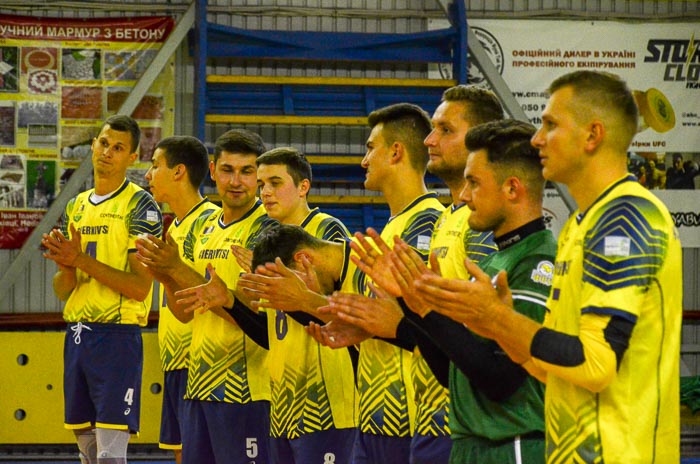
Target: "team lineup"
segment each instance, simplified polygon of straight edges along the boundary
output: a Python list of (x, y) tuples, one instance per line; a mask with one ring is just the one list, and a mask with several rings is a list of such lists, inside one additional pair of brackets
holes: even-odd
[[(550, 86), (540, 128), (507, 117), (495, 93), (479, 87), (460, 85), (447, 89), (433, 115), (408, 102), (387, 106), (368, 114), (364, 188), (382, 193), (391, 215), (383, 230), (349, 231), (340, 220), (308, 205), (313, 170), (305, 155), (293, 147), (267, 148), (258, 133), (232, 128), (215, 140), (213, 160), (202, 142), (191, 136), (170, 136), (157, 143), (147, 178), (150, 194), (126, 179), (126, 170), (136, 158), (141, 129), (128, 115), (107, 118), (91, 147), (95, 187), (77, 195), (66, 207), (61, 227), (43, 235), (44, 256), (57, 264), (53, 291), (65, 302), (64, 425), (75, 434), (81, 464), (126, 464), (129, 436), (139, 432), (142, 350), (141, 329), (146, 325), (152, 297), (159, 300), (158, 336), (164, 383), (159, 447), (172, 450), (177, 463), (256, 464), (625, 463), (680, 462), (679, 366), (682, 310), (681, 245), (668, 209), (627, 171), (627, 150), (637, 130), (638, 110), (629, 87), (614, 74), (579, 70), (555, 79)], [(545, 224), (542, 205), (546, 181), (565, 184), (578, 206), (556, 238)], [(447, 207), (425, 186), (426, 171), (438, 177), (449, 190), (452, 203)], [(207, 175), (215, 182), (220, 205), (203, 197), (199, 188)], [(164, 234), (159, 204), (167, 204), (175, 219)]]

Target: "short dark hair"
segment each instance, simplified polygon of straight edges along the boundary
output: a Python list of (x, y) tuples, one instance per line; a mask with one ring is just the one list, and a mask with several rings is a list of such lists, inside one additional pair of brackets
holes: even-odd
[(274, 262), (278, 256), (287, 267), (292, 263), (294, 255), (300, 248), (307, 247), (317, 249), (323, 246), (323, 241), (310, 234), (300, 226), (283, 224), (276, 224), (267, 229), (259, 238), (253, 250), (252, 269), (255, 270), (259, 265), (263, 265), (268, 262)]
[(504, 110), (500, 101), (494, 92), (475, 85), (458, 85), (447, 89), (443, 92), (442, 99), (443, 102), (461, 102), (466, 106), (462, 117), (473, 126), (504, 118)]
[(282, 165), (286, 166), (288, 172), (292, 178), (296, 187), (305, 179), (312, 180), (312, 168), (305, 155), (300, 151), (292, 147), (279, 147), (268, 151), (259, 156), (256, 161), (257, 166), (264, 165)]
[(226, 151), (230, 153), (247, 154), (251, 154), (259, 156), (267, 150), (262, 139), (257, 133), (244, 129), (231, 129), (217, 138), (214, 149), (214, 162), (217, 162), (222, 152)]
[[(633, 94), (625, 82), (618, 76), (614, 74), (600, 71), (586, 70), (579, 70), (560, 76), (551, 83), (548, 89), (549, 95), (565, 87), (571, 87), (579, 102), (591, 108), (590, 113), (597, 114), (604, 110), (614, 114), (620, 127), (622, 134), (616, 134), (620, 150), (626, 151), (637, 131), (638, 125), (638, 109)], [(579, 109), (578, 114), (585, 114), (583, 107)]]
[(129, 116), (125, 115), (113, 115), (105, 120), (100, 130), (104, 129), (105, 126), (109, 126), (113, 130), (121, 132), (130, 132), (132, 146), (131, 147), (130, 153), (133, 153), (137, 151), (140, 141), (141, 131), (137, 122)]
[(494, 165), (501, 181), (513, 175), (522, 179), (533, 193), (541, 195), (544, 182), (538, 149), (532, 146), (531, 140), (537, 129), (532, 124), (512, 119), (505, 119), (477, 125), (468, 131), (465, 137), (465, 145), (470, 152), (485, 150), (488, 162)]
[(154, 149), (162, 149), (167, 167), (172, 168), (179, 164), (183, 164), (187, 171), (189, 180), (192, 186), (197, 190), (208, 172), (209, 158), (207, 149), (203, 143), (197, 138), (190, 136), (174, 136), (167, 137), (159, 141)]
[(378, 109), (370, 113), (368, 117), (368, 122), (370, 129), (379, 124), (383, 124), (382, 135), (388, 145), (398, 141), (404, 144), (407, 148), (409, 153), (411, 166), (415, 169), (425, 171), (428, 160), (428, 150), (423, 142), (431, 131), (431, 123), (429, 115), (419, 106), (408, 103), (399, 103)]

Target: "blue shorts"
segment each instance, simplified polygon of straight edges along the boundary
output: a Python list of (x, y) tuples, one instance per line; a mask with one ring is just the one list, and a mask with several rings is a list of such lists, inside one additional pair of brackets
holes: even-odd
[(411, 442), (411, 437), (395, 437), (358, 432), (353, 455), (353, 464), (373, 464), (377, 463), (386, 464), (404, 464), (409, 463)]
[(135, 325), (88, 323), (69, 323), (64, 342), (64, 379), (65, 425), (67, 429), (80, 429), (94, 427), (101, 427), (138, 433), (139, 428), (141, 384), (143, 361), (143, 347), (140, 327)]
[(357, 428), (334, 429), (308, 433), (293, 439), (271, 437), (270, 450), (271, 462), (275, 463), (294, 464), (350, 464), (357, 433)]
[(269, 455), (270, 426), (269, 421), (269, 401), (255, 401), (243, 404), (194, 400), (185, 400), (183, 409), (182, 464), (266, 464), (270, 462)]
[(421, 435), (417, 434), (413, 436), (411, 443), (411, 451), (409, 464), (448, 464), (452, 445), (451, 436), (447, 435), (443, 436)]
[(164, 381), (159, 448), (178, 450), (182, 448), (182, 439), (181, 439), (183, 427), (181, 422), (183, 413), (184, 395), (186, 390), (188, 373), (187, 368), (164, 372)]

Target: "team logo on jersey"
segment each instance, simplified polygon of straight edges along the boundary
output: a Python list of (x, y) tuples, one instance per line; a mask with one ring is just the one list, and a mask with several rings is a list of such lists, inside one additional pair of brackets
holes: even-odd
[(211, 225), (202, 229), (201, 236), (200, 240), (201, 244), (205, 244), (208, 240), (209, 238), (207, 235), (211, 234), (214, 230), (215, 229), (215, 225)]
[(534, 282), (542, 285), (551, 286), (554, 272), (554, 265), (549, 261), (540, 261), (537, 266), (532, 272), (531, 276), (531, 280)]
[(81, 202), (74, 214), (73, 216), (73, 220), (74, 222), (78, 222), (81, 220), (84, 213), (85, 207), (84, 203)]

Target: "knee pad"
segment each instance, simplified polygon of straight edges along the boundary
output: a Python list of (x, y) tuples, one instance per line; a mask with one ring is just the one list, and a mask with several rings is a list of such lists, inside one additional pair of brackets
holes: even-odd
[(74, 431), (79, 450), (79, 456), (81, 464), (97, 464), (97, 447), (95, 430), (93, 429)]
[(130, 436), (128, 431), (98, 428), (96, 432), (97, 444), (97, 464), (121, 464), (126, 463), (127, 449)]

